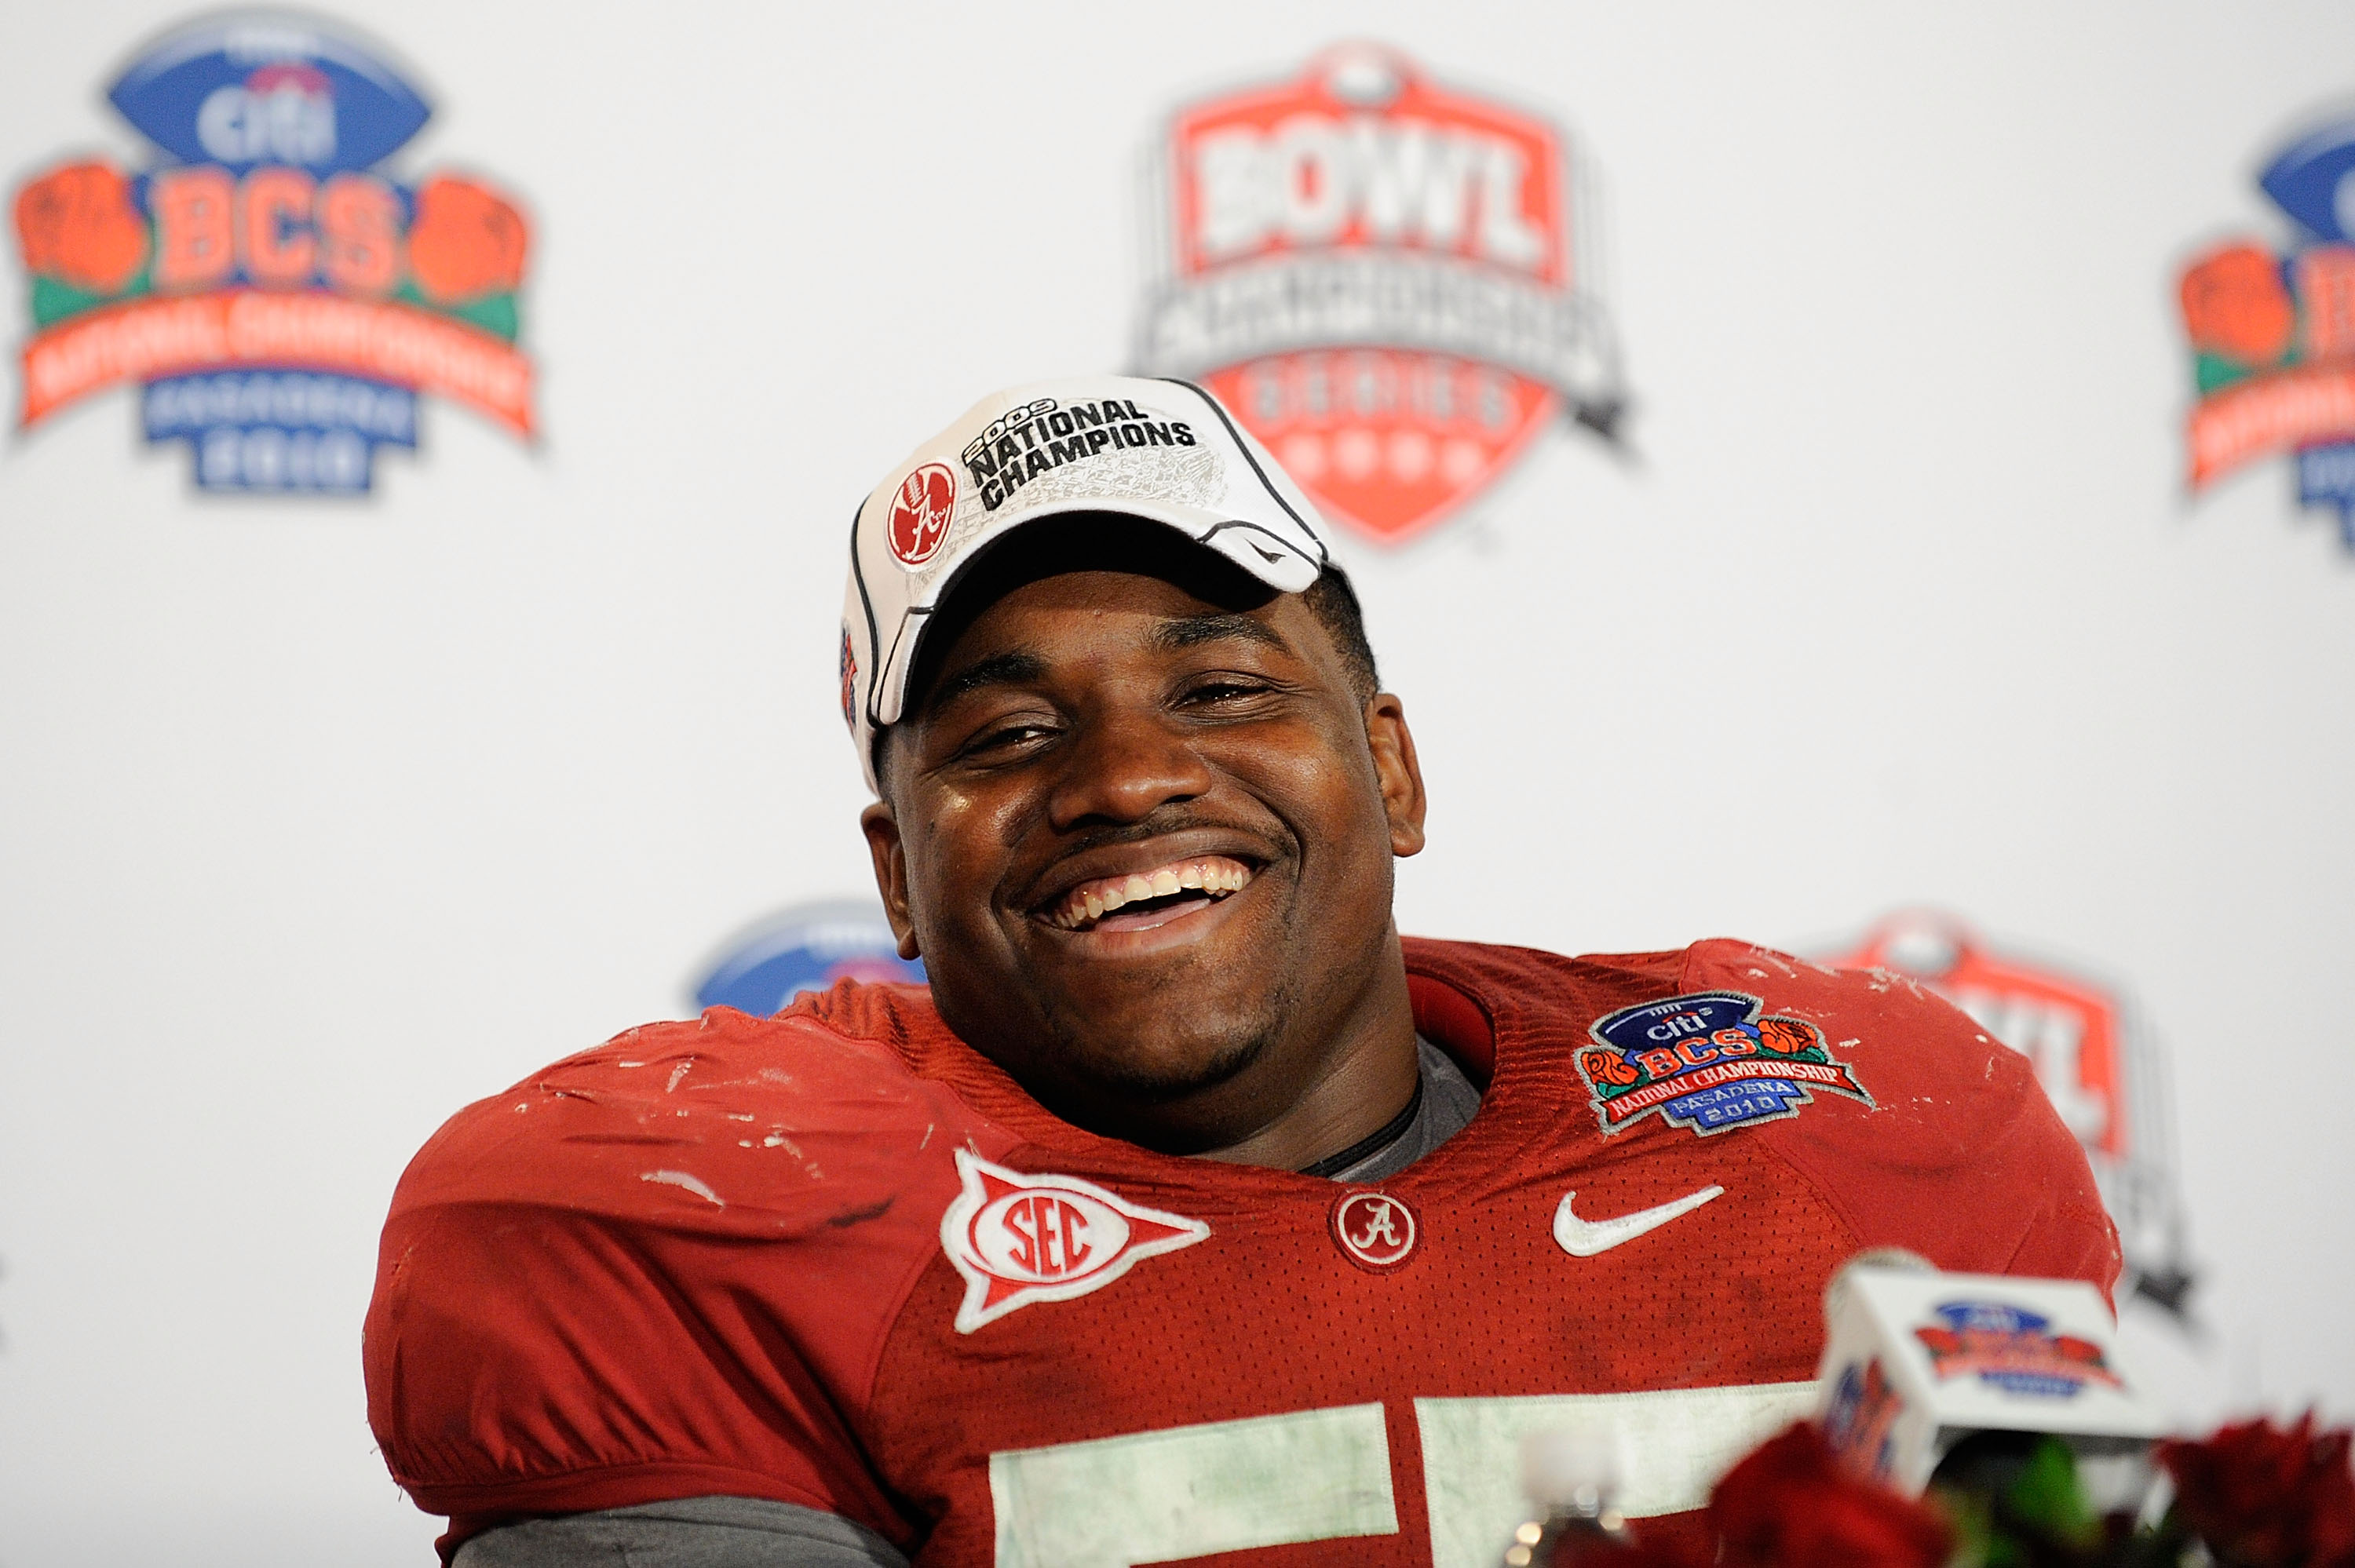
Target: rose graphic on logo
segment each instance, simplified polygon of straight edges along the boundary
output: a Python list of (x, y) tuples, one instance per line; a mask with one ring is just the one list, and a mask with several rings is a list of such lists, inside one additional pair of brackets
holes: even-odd
[(130, 182), (115, 169), (97, 161), (65, 165), (23, 187), (15, 203), (15, 217), (27, 270), (86, 292), (110, 296), (124, 291), (147, 259), (148, 226), (133, 204)]
[(2211, 253), (2189, 267), (2180, 282), (2180, 302), (2189, 337), (2195, 350), (2222, 355), (2248, 367), (2269, 366), (2278, 361), (2290, 345), (2296, 323), (2296, 307), (2283, 281), (2279, 266), (2273, 255), (2252, 244), (2234, 244)]
[(444, 175), (428, 180), (417, 192), (417, 216), (409, 238), (410, 269), (422, 294), (438, 303), (458, 303), (519, 288), (525, 266), (528, 226), (516, 207), (495, 191), (474, 181)]

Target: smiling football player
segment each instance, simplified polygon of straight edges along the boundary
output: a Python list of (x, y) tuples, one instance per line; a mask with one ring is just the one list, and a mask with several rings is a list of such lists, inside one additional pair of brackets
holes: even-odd
[(1100, 377), (1027, 387), (987, 398), (889, 474), (856, 516), (840, 665), (845, 715), (876, 800), (860, 819), (902, 954), (925, 961), (930, 987), (842, 983), (765, 1020), (727, 1011), (630, 1031), (459, 1114), (418, 1156), (396, 1193), (365, 1340), (371, 1420), (396, 1478), (451, 1527), (442, 1552), (464, 1568), (654, 1561), (686, 1568), (773, 1564), (1495, 1563), (1519, 1517), (1514, 1452), (1524, 1433), (1563, 1424), (1611, 1428), (1627, 1457), (1622, 1510), (1659, 1535), (1687, 1533), (1722, 1467), (1814, 1404), (1824, 1282), (1860, 1249), (1902, 1245), (1948, 1269), (2114, 1281), (2119, 1255), (2084, 1160), (2018, 1056), (1900, 978), (1830, 971), (1737, 942), (1589, 959), (1399, 937), (1391, 918), (1393, 859), (1423, 849), (1425, 793), (1402, 702), (1380, 689), (1356, 599), (1305, 498), (1207, 394), (1187, 383)]

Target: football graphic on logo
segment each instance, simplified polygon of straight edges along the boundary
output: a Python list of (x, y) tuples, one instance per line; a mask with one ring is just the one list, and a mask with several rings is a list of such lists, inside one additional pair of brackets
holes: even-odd
[(954, 471), (943, 463), (928, 463), (913, 471), (903, 480), (895, 495), (889, 521), (888, 535), (894, 556), (910, 568), (920, 567), (937, 552), (944, 539), (955, 503), (956, 482)]

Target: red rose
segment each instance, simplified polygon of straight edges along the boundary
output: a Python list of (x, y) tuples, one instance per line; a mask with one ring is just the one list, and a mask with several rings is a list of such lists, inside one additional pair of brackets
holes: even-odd
[(2311, 1412), (2285, 1432), (2263, 1419), (2223, 1428), (2204, 1442), (2167, 1442), (2159, 1446), (2158, 1458), (2175, 1478), (2179, 1515), (2221, 1559), (2243, 1568), (2343, 1568), (2355, 1563), (2355, 1472), (2350, 1465), (2350, 1432), (2345, 1429), (2316, 1434)]
[(133, 206), (128, 181), (117, 171), (102, 163), (90, 162), (63, 166), (27, 185), (17, 193), (14, 214), (27, 269), (91, 293), (116, 294), (127, 287), (147, 257), (149, 226)]
[(2214, 250), (2188, 267), (2179, 284), (2179, 298), (2189, 336), (2195, 349), (2222, 355), (2248, 366), (2268, 366), (2277, 361), (2289, 345), (2296, 323), (2295, 308), (2272, 254), (2254, 244), (2239, 243)]
[(1839, 1464), (1816, 1427), (1803, 1421), (1770, 1440), (1732, 1469), (1718, 1485), (1709, 1503), (1710, 1524), (1722, 1543), (1721, 1568), (1943, 1568), (1953, 1544), (1951, 1528), (1938, 1513), (1881, 1485), (1857, 1478)]
[(454, 303), (518, 288), (524, 272), (528, 225), (516, 207), (485, 185), (441, 175), (425, 183), (417, 193), (415, 219), (408, 238), (410, 271), (424, 295), (440, 303)]

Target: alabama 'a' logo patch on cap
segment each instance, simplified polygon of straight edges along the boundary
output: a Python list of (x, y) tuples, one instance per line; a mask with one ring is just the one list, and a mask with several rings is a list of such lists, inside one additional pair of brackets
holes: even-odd
[(901, 482), (894, 497), (888, 522), (888, 538), (894, 557), (911, 569), (922, 567), (936, 554), (944, 540), (955, 508), (957, 487), (954, 471), (943, 462), (930, 462), (912, 471)]
[(1135, 1204), (1098, 1185), (1072, 1176), (1015, 1172), (960, 1148), (955, 1156), (963, 1185), (941, 1222), (943, 1250), (967, 1287), (954, 1322), (959, 1333), (971, 1333), (995, 1319), (1033, 1302), (1068, 1300), (1110, 1285), (1141, 1260), (1189, 1246), (1210, 1236), (1203, 1222)]

